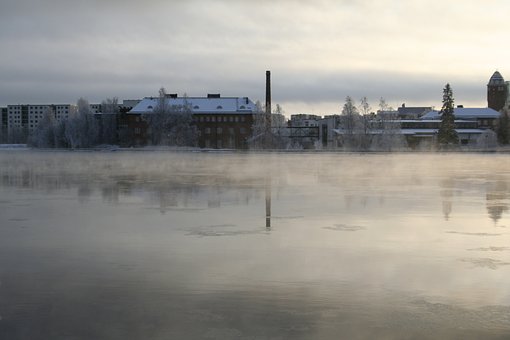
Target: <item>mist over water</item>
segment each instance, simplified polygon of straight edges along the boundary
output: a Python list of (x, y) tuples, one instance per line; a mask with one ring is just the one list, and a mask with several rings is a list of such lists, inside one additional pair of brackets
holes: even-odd
[(354, 154), (114, 152), (54, 152), (0, 151), (0, 339), (418, 339), (506, 339), (510, 337), (510, 158), (502, 154)]

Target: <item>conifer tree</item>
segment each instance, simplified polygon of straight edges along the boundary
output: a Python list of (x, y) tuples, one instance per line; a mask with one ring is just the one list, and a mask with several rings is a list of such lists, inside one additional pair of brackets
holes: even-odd
[(510, 121), (507, 110), (503, 110), (500, 115), (497, 126), (497, 134), (498, 142), (503, 145), (505, 145), (509, 144), (510, 140), (509, 131), (510, 125)]
[(438, 133), (438, 143), (443, 146), (448, 145), (458, 145), (458, 137), (457, 133), (455, 129), (454, 118), (455, 120), (454, 111), (454, 100), (452, 90), (450, 84), (446, 84), (445, 88), (443, 90), (443, 96), (442, 107), (440, 113), (441, 117), (441, 121)]

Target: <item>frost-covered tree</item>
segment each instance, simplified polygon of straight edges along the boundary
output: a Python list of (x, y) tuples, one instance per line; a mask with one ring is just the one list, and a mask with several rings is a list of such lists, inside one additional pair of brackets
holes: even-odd
[(50, 148), (55, 147), (55, 135), (56, 121), (54, 111), (51, 107), (48, 107), (45, 112), (42, 119), (41, 119), (30, 137), (30, 145), (41, 148)]
[(442, 107), (440, 113), (441, 117), (441, 121), (440, 126), (438, 132), (438, 142), (441, 146), (452, 145), (458, 145), (458, 136), (455, 127), (454, 118), (455, 120), (454, 111), (454, 102), (453, 93), (449, 83), (447, 83), (443, 90), (443, 96)]
[(198, 129), (194, 123), (191, 105), (187, 100), (187, 96), (185, 94), (183, 105), (169, 107), (164, 126), (165, 130), (165, 144), (175, 146), (197, 146), (199, 134)]
[(99, 134), (99, 125), (90, 108), (88, 101), (81, 97), (77, 102), (77, 106), (73, 113), (71, 112), (65, 126), (65, 135), (68, 143), (71, 148), (86, 148), (94, 146), (97, 143)]
[(276, 104), (276, 107), (271, 114), (271, 129), (267, 130), (265, 109), (260, 101), (256, 101), (253, 116), (253, 123), (251, 136), (248, 141), (249, 147), (253, 149), (259, 149), (270, 148), (275, 149), (280, 148), (284, 148), (288, 141), (285, 140), (283, 128), (286, 127), (286, 122), (283, 109), (280, 104)]
[(110, 144), (110, 145), (118, 143), (117, 128), (117, 119), (119, 112), (118, 97), (111, 98), (107, 98), (101, 102), (101, 110), (102, 114), (101, 116), (100, 133), (100, 143), (103, 144)]
[(385, 99), (381, 97), (378, 105), (379, 109), (374, 124), (378, 132), (377, 136), (372, 143), (372, 148), (376, 150), (389, 151), (401, 149), (405, 147), (407, 143), (406, 144), (405, 138), (402, 134), (400, 120), (396, 111), (392, 107), (388, 105)]
[(185, 95), (183, 105), (170, 105), (168, 101), (165, 89), (161, 88), (159, 92), (158, 102), (154, 108), (152, 113), (148, 113), (145, 117), (149, 128), (149, 134), (152, 145), (190, 146), (197, 146), (199, 133), (193, 119), (193, 115), (191, 107)]
[(347, 96), (344, 105), (342, 109), (342, 113), (340, 119), (340, 124), (343, 131), (343, 143), (344, 147), (352, 149), (358, 149), (360, 146), (360, 138), (363, 131), (363, 127), (360, 115), (358, 109), (357, 109), (353, 100), (350, 96)]
[(159, 90), (159, 94), (157, 104), (153, 109), (152, 113), (149, 113), (144, 117), (147, 122), (150, 141), (152, 145), (160, 145), (163, 140), (165, 132), (165, 128), (167, 116), (169, 112), (169, 106), (166, 98), (167, 96), (165, 88), (161, 87)]

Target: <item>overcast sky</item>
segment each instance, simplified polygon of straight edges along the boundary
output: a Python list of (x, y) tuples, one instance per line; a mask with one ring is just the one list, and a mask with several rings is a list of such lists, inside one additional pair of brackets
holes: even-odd
[(510, 80), (510, 50), (507, 46), (509, 0), (289, 0), (216, 0), (187, 0), (179, 1), (157, 0), (0, 0), (0, 105), (23, 103), (71, 103), (83, 96), (93, 103), (116, 95), (120, 100), (155, 95), (162, 85), (168, 92), (198, 96), (214, 93), (230, 96), (246, 96), (264, 102), (265, 86), (265, 70), (272, 70), (273, 103), (281, 103), (287, 114), (300, 113), (330, 114), (339, 112), (348, 94), (357, 100), (366, 95), (374, 109), (382, 96), (394, 107), (402, 104), (440, 106), (443, 86), (450, 81), (457, 103), (467, 106), (486, 106), (486, 84), (494, 71), (498, 70)]

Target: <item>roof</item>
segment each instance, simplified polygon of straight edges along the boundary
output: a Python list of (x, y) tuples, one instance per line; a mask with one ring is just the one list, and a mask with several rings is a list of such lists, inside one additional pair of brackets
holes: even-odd
[[(407, 129), (403, 128), (395, 131), (395, 134), (410, 135), (426, 135), (428, 136), (437, 134), (438, 129)], [(454, 129), (459, 134), (481, 134), (488, 130), (476, 129)], [(373, 135), (378, 135), (383, 134), (389, 132), (379, 129), (371, 130), (367, 133)], [(345, 134), (344, 129), (333, 129), (333, 132), (339, 135)]]
[[(196, 114), (253, 114), (256, 110), (256, 105), (247, 97), (222, 97), (218, 98), (196, 97), (180, 97), (176, 98), (165, 98), (166, 104), (169, 106), (189, 106), (192, 112)], [(139, 102), (129, 113), (137, 113), (141, 114), (152, 113), (155, 107), (157, 107), (159, 99), (158, 97), (146, 97)]]
[[(499, 118), (500, 114), (499, 112), (493, 109), (489, 108), (454, 108), (454, 115), (456, 119), (482, 119)], [(438, 110), (431, 110), (421, 117), (422, 120), (439, 120), (441, 117)]]

